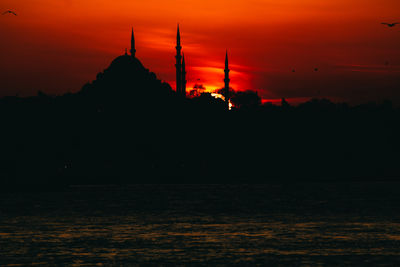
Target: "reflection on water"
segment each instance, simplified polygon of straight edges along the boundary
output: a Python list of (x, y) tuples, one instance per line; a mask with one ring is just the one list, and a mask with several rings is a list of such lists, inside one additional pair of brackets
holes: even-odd
[(96, 265), (165, 264), (241, 264), (322, 265), (396, 265), (400, 259), (400, 200), (397, 193), (400, 186), (396, 183), (370, 183), (312, 184), (298, 185), (254, 185), (250, 186), (186, 185), (152, 185), (109, 187), (73, 187), (61, 192), (21, 193), (1, 193), (0, 204), (0, 266), (53, 265), (92, 266)]

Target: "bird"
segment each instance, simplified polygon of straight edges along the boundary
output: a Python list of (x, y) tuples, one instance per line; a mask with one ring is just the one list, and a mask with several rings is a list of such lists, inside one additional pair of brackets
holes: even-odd
[(6, 11), (1, 14), (3, 15), (8, 14), (12, 14), (16, 16), (18, 15), (13, 11), (9, 10)]
[(380, 24), (387, 25), (389, 27), (393, 27), (397, 25), (398, 24), (400, 24), (399, 22), (394, 22), (396, 23), (382, 23)]

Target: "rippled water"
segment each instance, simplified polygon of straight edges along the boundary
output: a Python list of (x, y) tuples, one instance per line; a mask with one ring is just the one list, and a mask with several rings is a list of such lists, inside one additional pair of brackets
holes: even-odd
[(70, 265), (75, 266), (155, 264), (237, 265), (249, 264), (297, 266), (342, 265), (398, 265), (400, 261), (400, 183), (307, 183), (303, 184), (239, 185), (148, 185), (93, 187), (73, 187), (57, 192), (38, 192), (0, 193), (0, 266), (51, 265)]

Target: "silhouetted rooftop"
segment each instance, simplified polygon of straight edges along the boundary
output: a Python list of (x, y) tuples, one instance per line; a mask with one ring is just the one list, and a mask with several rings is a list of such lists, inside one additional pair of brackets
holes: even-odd
[[(91, 83), (86, 84), (82, 89), (82, 92), (93, 95), (101, 94), (103, 100), (112, 99), (116, 99), (120, 102), (130, 97), (134, 97), (134, 99), (139, 99), (138, 96), (141, 95), (141, 101), (144, 103), (153, 102), (155, 98), (165, 97), (166, 93), (168, 95), (172, 90), (169, 85), (160, 81), (154, 73), (145, 68), (138, 58), (132, 56), (127, 54), (116, 57), (111, 63), (109, 67), (102, 72), (98, 73), (95, 80)], [(147, 97), (151, 95), (151, 99)]]
[(146, 70), (146, 69), (140, 61), (140, 60), (127, 54), (119, 56), (113, 60), (109, 68), (113, 68), (118, 67), (118, 68), (122, 67), (131, 69), (142, 70)]

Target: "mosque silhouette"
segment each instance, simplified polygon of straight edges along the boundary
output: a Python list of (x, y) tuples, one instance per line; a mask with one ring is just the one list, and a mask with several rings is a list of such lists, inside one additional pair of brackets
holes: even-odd
[[(168, 95), (172, 95), (173, 91), (169, 84), (161, 81), (157, 78), (155, 73), (149, 71), (136, 56), (136, 50), (134, 32), (132, 27), (130, 54), (125, 49), (125, 54), (117, 57), (111, 63), (109, 67), (97, 75), (95, 80), (91, 83), (85, 85), (82, 89), (82, 94), (99, 95), (101, 94), (110, 96), (114, 94), (122, 95), (133, 94), (143, 97), (152, 97), (156, 99), (164, 98)], [(186, 79), (186, 73), (185, 57), (182, 50), (179, 24), (177, 28), (176, 45), (176, 62), (175, 66), (176, 70), (176, 82), (175, 95), (182, 99), (187, 98)], [(223, 94), (226, 107), (228, 110), (230, 97), (229, 84), (230, 80), (229, 75), (228, 55), (226, 50), (225, 67), (225, 73)]]

